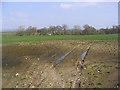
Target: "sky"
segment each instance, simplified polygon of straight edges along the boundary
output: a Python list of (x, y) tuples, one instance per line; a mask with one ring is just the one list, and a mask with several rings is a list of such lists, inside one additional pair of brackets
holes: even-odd
[(32, 26), (39, 28), (37, 29), (44, 27), (48, 27), (51, 25), (58, 25), (67, 24), (68, 26), (68, 28), (72, 28), (75, 25), (80, 25), (81, 27), (86, 24), (90, 24), (89, 25), (94, 27), (97, 29), (109, 27), (111, 27), (118, 24), (118, 2), (73, 2), (75, 3), (71, 2), (2, 2), (2, 29), (3, 31), (8, 30), (13, 30), (18, 28), (18, 26), (23, 25), (27, 26), (25, 27)]

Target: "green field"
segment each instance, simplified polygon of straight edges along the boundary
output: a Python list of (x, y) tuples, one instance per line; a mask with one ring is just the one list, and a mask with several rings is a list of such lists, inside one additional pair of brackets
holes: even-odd
[(45, 40), (117, 40), (118, 38), (118, 34), (114, 34), (104, 35), (58, 35), (52, 36), (54, 35), (50, 36), (17, 36), (14, 34), (2, 34), (2, 44), (12, 44), (18, 42), (30, 42), (28, 41), (33, 42), (37, 42), (38, 43)]

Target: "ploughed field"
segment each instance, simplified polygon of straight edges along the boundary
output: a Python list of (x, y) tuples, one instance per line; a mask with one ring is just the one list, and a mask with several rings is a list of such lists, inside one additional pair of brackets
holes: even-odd
[[(118, 70), (120, 70), (120, 67), (118, 67), (118, 56), (118, 44), (117, 40), (54, 40), (50, 41), (42, 41), (41, 43), (37, 44), (26, 42), (18, 42), (17, 44), (5, 45), (3, 46), (2, 59), (3, 70), (2, 77), (2, 84), (3, 88), (116, 88), (119, 86), (118, 79)], [(91, 44), (91, 46), (88, 53), (87, 53), (83, 67), (81, 67), (81, 58), (82, 54), (86, 51), (88, 46), (90, 46)], [(70, 52), (63, 60), (56, 65), (55, 64), (58, 59), (63, 56), (69, 52)]]

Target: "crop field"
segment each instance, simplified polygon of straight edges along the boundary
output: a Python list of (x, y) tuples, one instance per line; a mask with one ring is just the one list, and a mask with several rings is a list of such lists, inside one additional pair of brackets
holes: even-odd
[[(118, 72), (120, 68), (118, 65), (119, 61), (118, 60), (118, 36), (117, 34), (105, 35), (90, 35), (80, 36), (76, 35), (46, 36), (16, 36), (13, 34), (3, 34), (2, 44), (3, 42), (2, 51), (2, 62), (3, 68), (2, 79), (2, 87), (5, 88), (118, 88), (119, 84), (118, 79)], [(85, 58), (84, 64), (81, 63), (81, 58), (82, 54), (86, 51), (89, 46), (90, 46), (90, 48)], [(56, 61), (62, 59), (59, 63), (56, 64)]]
[(19, 42), (29, 42), (40, 43), (41, 41), (50, 40), (117, 40), (118, 38), (118, 34), (114, 34), (104, 35), (59, 35), (45, 36), (17, 36), (14, 34), (2, 34), (2, 39), (3, 37), (2, 44), (9, 44)]

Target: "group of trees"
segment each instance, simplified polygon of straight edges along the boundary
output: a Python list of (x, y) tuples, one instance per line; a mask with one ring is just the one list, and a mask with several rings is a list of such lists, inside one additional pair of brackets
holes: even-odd
[(112, 34), (119, 33), (120, 26), (114, 26), (111, 28), (101, 28), (100, 30), (96, 30), (94, 27), (90, 26), (87, 24), (82, 27), (84, 28), (83, 31), (79, 25), (74, 25), (72, 29), (70, 30), (71, 29), (67, 29), (67, 25), (65, 24), (61, 25), (63, 26), (56, 25), (58, 26), (51, 26), (47, 28), (46, 27), (39, 29), (38, 29), (35, 27), (29, 26), (29, 27), (25, 29), (25, 26), (19, 26), (18, 31), (17, 30), (16, 35), (22, 36), (25, 35), (88, 35), (103, 34)]
[(35, 27), (30, 26), (26, 29), (25, 30), (25, 26), (19, 26), (18, 28), (18, 32), (17, 30), (16, 35), (20, 36), (27, 35), (37, 35), (37, 28)]

